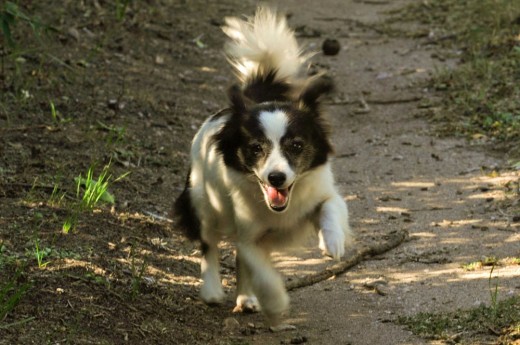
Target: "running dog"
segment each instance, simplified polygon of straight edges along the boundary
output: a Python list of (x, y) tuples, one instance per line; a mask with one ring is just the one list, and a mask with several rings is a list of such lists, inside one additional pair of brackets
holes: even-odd
[(288, 309), (289, 301), (282, 278), (272, 266), (270, 255), (273, 250), (282, 249), (306, 237), (309, 232), (318, 233), (320, 248), (328, 255), (338, 260), (344, 255), (346, 242), (350, 235), (347, 205), (336, 189), (330, 163), (333, 150), (329, 136), (329, 131), (319, 100), (333, 89), (332, 81), (324, 75), (308, 76), (307, 66), (310, 56), (303, 53), (285, 19), (272, 10), (261, 6), (250, 19), (227, 18), (223, 30), (229, 38), (225, 50), (240, 82), (230, 88), (228, 94), (230, 106), (207, 119), (193, 139), (191, 151), (191, 166), (184, 190), (175, 203), (174, 210), (178, 227), (183, 228), (190, 239), (200, 240), (202, 245), (202, 278), (201, 297), (207, 304), (220, 303), (225, 296), (221, 285), (218, 244), (223, 239), (236, 242), (237, 258), (237, 294), (235, 311), (263, 311), (271, 325), (277, 325), (283, 313)]

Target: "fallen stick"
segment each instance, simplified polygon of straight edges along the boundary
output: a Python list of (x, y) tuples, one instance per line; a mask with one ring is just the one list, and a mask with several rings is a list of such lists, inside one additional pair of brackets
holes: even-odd
[(383, 99), (379, 99), (375, 98), (350, 100), (325, 102), (325, 104), (334, 106), (339, 105), (345, 105), (360, 104), (363, 106), (364, 104), (387, 105), (417, 102), (423, 99), (419, 96), (413, 96), (409, 97), (399, 98), (391, 99), (393, 98)]
[(361, 247), (354, 253), (340, 262), (331, 266), (326, 268), (322, 271), (310, 274), (290, 281), (286, 283), (286, 288), (288, 291), (312, 285), (344, 272), (361, 262), (366, 256), (374, 256), (382, 254), (396, 247), (408, 238), (408, 232), (404, 230), (392, 232), (387, 235), (388, 239), (386, 242), (377, 244), (370, 246), (366, 245)]

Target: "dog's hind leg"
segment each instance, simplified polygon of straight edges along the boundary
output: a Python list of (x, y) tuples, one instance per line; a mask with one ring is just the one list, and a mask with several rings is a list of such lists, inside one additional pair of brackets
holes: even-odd
[(217, 304), (221, 303), (225, 296), (221, 283), (219, 269), (220, 271), (218, 240), (211, 239), (210, 241), (202, 241), (202, 251), (201, 272), (203, 283), (200, 292), (201, 299), (208, 304)]
[(251, 274), (249, 269), (247, 265), (241, 263), (238, 252), (236, 259), (237, 283), (237, 294), (236, 305), (232, 312), (244, 312), (248, 313), (257, 312), (260, 310), (260, 306), (258, 300), (254, 294), (251, 283)]

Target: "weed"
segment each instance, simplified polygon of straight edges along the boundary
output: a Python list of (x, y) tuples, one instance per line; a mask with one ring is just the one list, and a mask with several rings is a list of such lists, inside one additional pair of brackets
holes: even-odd
[(60, 112), (58, 112), (53, 101), (49, 101), (50, 108), (51, 112), (51, 118), (52, 116), (53, 123), (57, 124), (69, 122), (72, 120), (69, 118), (64, 118)]
[(146, 256), (141, 260), (137, 260), (135, 250), (135, 245), (132, 245), (130, 250), (132, 278), (131, 283), (131, 299), (135, 299), (136, 296), (140, 293), (140, 289), (142, 284), (144, 274), (148, 266), (147, 258)]
[(84, 187), (84, 192), (81, 201), (81, 206), (82, 210), (91, 210), (101, 201), (113, 204), (115, 201), (114, 197), (108, 192), (108, 186), (110, 181), (111, 175), (108, 175), (109, 165), (106, 165), (96, 180), (94, 177), (94, 167), (90, 166), (84, 179), (81, 174), (75, 178), (77, 185), (77, 196), (79, 199), (81, 187)]
[(41, 269), (46, 267), (50, 262), (51, 261), (45, 261), (46, 258), (51, 254), (52, 250), (50, 247), (40, 248), (40, 243), (38, 239), (34, 240), (35, 245), (34, 250), (33, 252), (37, 262), (39, 268)]
[(511, 257), (504, 259), (505, 263), (511, 265), (520, 265), (520, 257)]
[(0, 271), (1, 271), (5, 270), (7, 266), (13, 263), (16, 259), (16, 257), (12, 255), (9, 255), (7, 248), (3, 242), (0, 242)]
[(16, 45), (12, 35), (12, 29), (14, 25), (18, 22), (24, 22), (28, 24), (32, 28), (33, 32), (37, 34), (40, 32), (41, 28), (45, 27), (38, 19), (32, 18), (26, 14), (21, 10), (17, 4), (10, 1), (7, 1), (0, 10), (0, 28), (5, 40), (11, 48), (14, 48)]
[(108, 289), (110, 289), (110, 280), (103, 276), (95, 274), (96, 273), (90, 272), (86, 272), (84, 278), (93, 283), (105, 286)]
[(475, 271), (481, 269), (483, 266), (481, 261), (476, 261), (466, 264), (462, 265), (462, 268), (466, 271)]
[(504, 332), (512, 325), (517, 324), (520, 319), (520, 296), (516, 296), (502, 301), (497, 301), (494, 307), (482, 306), (473, 309), (465, 310), (459, 310), (452, 312), (439, 314), (429, 313), (421, 313), (417, 315), (409, 317), (399, 317), (398, 323), (404, 325), (414, 333), (424, 337), (436, 339), (449, 339), (452, 335), (457, 334), (463, 337), (472, 337), (480, 335), (488, 335), (490, 329), (499, 334), (502, 329)]
[(418, 19), (428, 26), (428, 31), (435, 35), (432, 40), (446, 48), (457, 49), (461, 60), (461, 65), (453, 70), (446, 70), (439, 73), (431, 81), (434, 88), (445, 93), (442, 103), (443, 120), (448, 120), (444, 128), (447, 132), (465, 135), (470, 138), (481, 139), (492, 139), (501, 143), (507, 148), (516, 149), (520, 140), (520, 98), (516, 96), (520, 93), (520, 19), (520, 2), (516, 0), (439, 0), (417, 2), (400, 14), (400, 19)]
[(67, 234), (72, 230), (74, 229), (77, 223), (78, 219), (78, 214), (79, 213), (75, 212), (73, 214), (67, 217), (62, 226), (62, 232), (66, 234)]
[(17, 269), (12, 277), (3, 282), (0, 282), (0, 322), (2, 322), (6, 317), (15, 307), (31, 286), (31, 284), (27, 282), (23, 283), (19, 283), (20, 278), (23, 273), (23, 267)]
[[(466, 270), (474, 270), (483, 268), (485, 266), (491, 266), (488, 281), (488, 285), (490, 296), (490, 305), (467, 310), (459, 310), (452, 312), (440, 314), (428, 313), (423, 313), (410, 317), (402, 317), (397, 321), (401, 324), (405, 325), (414, 333), (424, 337), (436, 339), (450, 339), (455, 335), (465, 337), (477, 337), (487, 335), (491, 329), (494, 334), (502, 334), (501, 338), (509, 339), (510, 337), (514, 337), (518, 334), (517, 329), (520, 325), (517, 320), (520, 320), (520, 296), (516, 296), (499, 302), (498, 275), (494, 274), (497, 266), (501, 264), (513, 264), (520, 263), (520, 258), (507, 258), (499, 260), (495, 257), (491, 256), (478, 261), (472, 262), (462, 267)], [(479, 343), (473, 340), (466, 343)], [(509, 342), (500, 340), (500, 344)], [(465, 344), (466, 341), (459, 341)]]
[(475, 271), (481, 269), (485, 267), (492, 267), (492, 272), (496, 266), (503, 265), (513, 265), (520, 264), (520, 258), (514, 257), (508, 257), (500, 259), (494, 256), (486, 256), (480, 260), (471, 262), (460, 266), (466, 271)]
[(97, 122), (101, 129), (105, 130), (109, 133), (107, 137), (107, 142), (108, 144), (117, 143), (121, 142), (124, 138), (126, 132), (126, 128), (124, 127), (109, 126), (100, 121), (97, 121)]
[(58, 183), (54, 183), (53, 189), (49, 198), (48, 200), (48, 204), (58, 206), (62, 204), (64, 197), (65, 199), (66, 193), (64, 192), (60, 192), (59, 184)]
[[(108, 190), (109, 185), (113, 176), (109, 173), (110, 163), (105, 166), (96, 180), (94, 177), (94, 166), (90, 166), (84, 178), (82, 174), (75, 178), (76, 186), (76, 193), (77, 203), (72, 208), (72, 212), (62, 225), (62, 231), (67, 234), (76, 227), (79, 215), (82, 212), (92, 211), (99, 203), (103, 202), (111, 204), (115, 204), (115, 198)], [(130, 172), (127, 172), (114, 179), (113, 182), (119, 181), (129, 175)], [(83, 195), (81, 195), (82, 189), (83, 191)]]
[(116, 18), (118, 21), (122, 21), (124, 18), (128, 6), (132, 0), (116, 0)]
[(490, 290), (491, 305), (491, 309), (493, 313), (493, 317), (495, 318), (497, 317), (498, 307), (498, 275), (494, 277), (493, 278), (493, 274), (495, 267), (493, 263), (490, 273), (488, 281), (489, 290)]

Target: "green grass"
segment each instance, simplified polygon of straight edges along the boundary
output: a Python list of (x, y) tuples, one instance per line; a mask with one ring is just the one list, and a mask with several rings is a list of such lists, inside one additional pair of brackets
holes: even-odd
[(129, 171), (112, 180), (112, 176), (109, 172), (110, 168), (110, 163), (104, 166), (100, 174), (95, 179), (95, 166), (90, 166), (85, 176), (81, 174), (75, 178), (76, 186), (76, 201), (71, 208), (71, 213), (62, 226), (62, 231), (66, 234), (75, 229), (78, 221), (79, 213), (91, 211), (101, 203), (115, 204), (115, 198), (108, 190), (109, 185), (113, 182), (117, 182), (129, 175)]
[(38, 267), (41, 269), (45, 268), (50, 262), (45, 260), (51, 255), (52, 249), (48, 247), (41, 248), (40, 245), (40, 241), (37, 239), (34, 241), (35, 245), (33, 250), (34, 256), (36, 259)]
[(131, 246), (130, 254), (131, 262), (131, 270), (132, 274), (130, 294), (131, 299), (134, 300), (140, 293), (144, 275), (147, 269), (148, 265), (148, 259), (146, 256), (142, 259), (137, 259), (135, 244)]
[(132, 0), (116, 0), (115, 3), (116, 8), (115, 11), (116, 15), (116, 19), (119, 21), (121, 21), (124, 19), (128, 6)]
[(10, 1), (6, 1), (0, 8), (0, 28), (2, 35), (7, 43), (8, 47), (14, 48), (16, 44), (12, 34), (14, 27), (20, 23), (25, 23), (29, 25), (34, 33), (38, 35), (42, 28), (46, 28), (39, 20), (28, 15), (15, 3)]
[(513, 332), (516, 328), (520, 327), (520, 296), (516, 296), (502, 301), (498, 301), (494, 306), (481, 306), (473, 309), (465, 310), (460, 310), (448, 313), (437, 314), (431, 313), (421, 313), (417, 315), (409, 317), (402, 317), (398, 319), (398, 323), (404, 325), (414, 333), (425, 338), (436, 339), (447, 339), (461, 333), (463, 338), (468, 338), (480, 335), (489, 335), (491, 329), (493, 333), (508, 332)]
[(16, 306), (29, 289), (31, 286), (31, 284), (27, 282), (20, 282), (24, 270), (23, 267), (18, 267), (14, 274), (10, 277), (6, 277), (5, 281), (0, 281), (0, 324), (6, 317)]
[(476, 261), (471, 262), (467, 264), (462, 265), (462, 268), (467, 271), (473, 271), (481, 269), (486, 266), (492, 266), (499, 265), (500, 264), (500, 260), (493, 256), (489, 257), (484, 257), (483, 259)]
[(481, 260), (472, 262), (462, 266), (463, 269), (470, 271), (491, 267), (488, 279), (488, 286), (490, 301), (489, 306), (481, 306), (466, 310), (458, 310), (446, 313), (433, 313), (429, 312), (407, 317), (400, 317), (397, 321), (419, 336), (431, 339), (445, 340), (465, 344), (475, 344), (480, 343), (482, 339), (491, 336), (495, 337), (498, 344), (513, 344), (512, 339), (520, 339), (520, 294), (500, 301), (499, 290), (499, 275), (495, 273), (495, 266), (500, 265), (515, 265), (520, 264), (520, 260), (516, 257), (500, 259), (493, 257), (486, 257)]
[(442, 92), (441, 110), (438, 117), (447, 122), (446, 131), (477, 139), (485, 139), (489, 142), (498, 142), (506, 148), (519, 148), (520, 141), (520, 1), (514, 0), (434, 0), (417, 2), (400, 14), (400, 20), (419, 20), (434, 33), (433, 42), (458, 53), (461, 64), (455, 69), (442, 70), (432, 79), (432, 86)]

